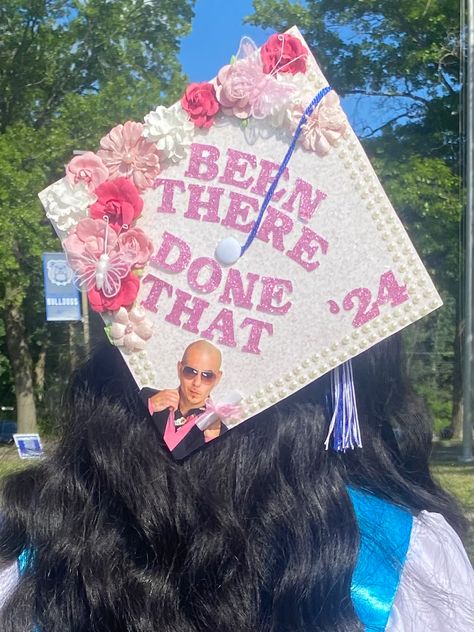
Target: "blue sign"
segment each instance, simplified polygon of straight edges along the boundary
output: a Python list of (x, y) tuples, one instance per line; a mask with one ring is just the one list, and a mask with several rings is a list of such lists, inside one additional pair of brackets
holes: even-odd
[(36, 458), (40, 458), (44, 456), (44, 454), (40, 438), (38, 434), (14, 434), (13, 436), (19, 455), (21, 459)]
[(46, 311), (46, 321), (76, 321), (81, 320), (81, 309), (80, 292), (74, 284), (74, 274), (69, 265), (64, 253), (43, 253), (43, 265)]

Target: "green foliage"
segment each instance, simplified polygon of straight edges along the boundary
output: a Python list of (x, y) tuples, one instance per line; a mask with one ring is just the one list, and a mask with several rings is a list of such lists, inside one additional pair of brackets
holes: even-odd
[(116, 79), (122, 80), (119, 87), (128, 86), (125, 94), (116, 93), (122, 103), (128, 99), (129, 92), (138, 84), (153, 88), (156, 102), (169, 93), (181, 79), (180, 68), (176, 57), (179, 39), (189, 32), (192, 15), (192, 1), (162, 0), (158, 3), (144, 0), (82, 0), (28, 0), (9, 0), (0, 6), (0, 37), (2, 42), (0, 50), (0, 128), (3, 132), (8, 126), (20, 121), (31, 124), (37, 129), (50, 122), (68, 95), (98, 94), (108, 84), (113, 85)]
[[(432, 152), (439, 156), (439, 135), (434, 133), (435, 129), (443, 130), (442, 147), (453, 144), (457, 147), (458, 135), (457, 117), (451, 114), (458, 111), (459, 103), (458, 93), (460, 60), (459, 19), (459, 4), (450, 0), (360, 0), (356, 2), (347, 0), (307, 0), (303, 2), (284, 0), (253, 0), (255, 13), (246, 20), (252, 24), (273, 28), (280, 32), (295, 24), (299, 27), (326, 75), (341, 95), (361, 94), (388, 98), (383, 105), (392, 113), (387, 122), (389, 126), (409, 123), (420, 133), (420, 125), (426, 132), (426, 124), (432, 119), (430, 136), (424, 136), (424, 145), (418, 148), (424, 153)], [(409, 134), (417, 133), (412, 129)]]
[(442, 436), (444, 432), (451, 424), (453, 388), (453, 340), (455, 336), (455, 301), (446, 293), (443, 297), (445, 304), (443, 308), (435, 312), (422, 321), (406, 329), (404, 335), (407, 374), (417, 393), (424, 399), (433, 420), (433, 430), (437, 436)]
[[(180, 97), (185, 81), (177, 57), (181, 38), (190, 31), (194, 0), (113, 0), (6, 0), (0, 4), (0, 237), (3, 254), (0, 272), (0, 315), (4, 317), (13, 306), (21, 306), (26, 322), (25, 342), (35, 365), (41, 354), (47, 352), (47, 368), (62, 376), (69, 356), (69, 342), (64, 333), (66, 326), (45, 325), (41, 261), (41, 252), (59, 249), (59, 243), (45, 217), (36, 194), (64, 174), (64, 165), (71, 157), (73, 150), (96, 150), (101, 137), (116, 124), (128, 120), (142, 120), (144, 114), (160, 103), (168, 104)], [(11, 388), (12, 377), (6, 357), (4, 322), (0, 329), (0, 394)], [(54, 383), (46, 384), (41, 389), (57, 390)], [(63, 358), (63, 365), (58, 365), (57, 354)]]
[(462, 209), (459, 178), (445, 161), (439, 158), (429, 158), (417, 155), (412, 155), (403, 161), (378, 146), (372, 160), (375, 169), (381, 175), (384, 187), (389, 195), (417, 248), (423, 255), (423, 260), (430, 273), (436, 281), (439, 289), (443, 289), (455, 296), (458, 290), (459, 270), (459, 232)]

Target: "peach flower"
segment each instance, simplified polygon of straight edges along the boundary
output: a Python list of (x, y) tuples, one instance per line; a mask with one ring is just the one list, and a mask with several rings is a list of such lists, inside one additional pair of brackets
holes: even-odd
[[(348, 125), (346, 117), (341, 107), (338, 95), (332, 91), (326, 95), (309, 118), (303, 127), (300, 139), (304, 147), (322, 156), (326, 155), (337, 141), (345, 132)], [(301, 104), (293, 108), (291, 115), (291, 123), (294, 131), (304, 111), (305, 107)]]
[(127, 121), (124, 125), (120, 124), (113, 128), (100, 142), (101, 148), (97, 153), (109, 170), (111, 179), (126, 177), (133, 181), (136, 187), (141, 190), (151, 187), (155, 179), (160, 172), (160, 165), (159, 152), (154, 143), (148, 141), (142, 136), (143, 124), (137, 122)]

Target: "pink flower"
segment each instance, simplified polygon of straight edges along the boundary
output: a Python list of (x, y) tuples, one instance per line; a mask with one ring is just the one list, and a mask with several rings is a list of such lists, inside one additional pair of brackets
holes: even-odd
[(243, 78), (239, 72), (239, 68), (240, 60), (231, 65), (227, 65), (221, 68), (217, 76), (217, 82), (216, 95), (218, 100), (224, 108), (230, 108), (235, 116), (242, 119), (249, 118), (251, 109), (250, 100), (251, 85)]
[(273, 76), (264, 73), (261, 60), (258, 54), (254, 54), (223, 67), (218, 73), (216, 93), (218, 100), (224, 108), (230, 108), (235, 116), (242, 119), (246, 119), (250, 116), (261, 119), (271, 114), (274, 109), (279, 107), (288, 100), (294, 90), (293, 86), (278, 82)]
[(306, 72), (306, 59), (308, 55), (308, 50), (304, 47), (299, 38), (289, 34), (273, 34), (261, 48), (260, 53), (263, 64), (263, 71), (267, 74), (281, 72), (295, 74), (299, 72)]
[(216, 98), (216, 94), (214, 86), (210, 83), (193, 83), (188, 86), (181, 100), (181, 105), (186, 112), (197, 127), (210, 128), (214, 122), (214, 118), (220, 108), (219, 103)]
[(138, 292), (140, 283), (139, 277), (135, 274), (131, 272), (122, 280), (118, 293), (111, 297), (107, 297), (100, 289), (99, 291), (95, 285), (87, 291), (90, 306), (93, 310), (98, 312), (111, 311), (116, 311), (123, 307), (130, 307), (134, 302)]
[[(302, 128), (301, 141), (304, 147), (315, 152), (321, 156), (327, 154), (335, 143), (345, 132), (347, 128), (347, 119), (341, 107), (338, 95), (334, 92), (330, 92), (324, 98)], [(293, 110), (293, 125), (295, 129), (303, 113), (304, 108), (301, 104)]]
[(119, 232), (125, 226), (130, 227), (133, 222), (141, 213), (143, 206), (143, 202), (136, 187), (127, 178), (121, 177), (114, 180), (102, 183), (94, 192), (98, 199), (90, 208), (90, 214), (92, 218), (101, 218), (108, 216), (110, 225)]
[(111, 179), (122, 177), (130, 178), (139, 190), (151, 187), (154, 180), (160, 172), (159, 152), (155, 144), (148, 141), (142, 136), (143, 124), (136, 122), (128, 121), (123, 125), (116, 125), (100, 142), (101, 148), (97, 153), (108, 168)]
[(73, 268), (76, 272), (80, 272), (73, 263), (87, 255), (97, 258), (107, 250), (108, 253), (115, 246), (117, 239), (117, 235), (115, 231), (111, 229), (103, 219), (97, 219), (85, 218), (78, 222), (69, 232), (63, 243), (63, 247), (68, 257)]
[(153, 245), (152, 243), (141, 229), (137, 228), (132, 228), (127, 231), (120, 234), (116, 243), (115, 249), (125, 254), (126, 260), (130, 262), (131, 267), (136, 268), (141, 268), (145, 266), (153, 252)]
[(123, 306), (114, 314), (113, 319), (109, 334), (112, 341), (116, 346), (122, 347), (126, 353), (145, 349), (145, 342), (150, 339), (152, 335), (152, 321), (146, 317), (145, 312), (141, 307), (135, 307), (128, 312)]
[(73, 185), (83, 183), (91, 193), (103, 182), (108, 179), (109, 173), (107, 168), (102, 161), (100, 157), (91, 152), (85, 152), (85, 153), (74, 157), (66, 167), (66, 179)]

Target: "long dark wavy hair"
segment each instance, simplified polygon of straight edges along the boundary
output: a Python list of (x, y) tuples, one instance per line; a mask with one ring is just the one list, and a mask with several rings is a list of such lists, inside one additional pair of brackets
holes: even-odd
[(463, 518), (452, 498), (439, 488), (429, 474), (428, 461), (431, 443), (429, 424), (419, 404), (402, 379), (400, 351), (397, 336), (353, 360), (364, 448), (341, 454), (323, 448), (329, 421), (323, 405), (330, 382), (324, 377), (287, 400), (220, 437), (182, 462), (175, 462), (151, 424), (136, 387), (116, 348), (102, 347), (73, 378), (63, 406), (63, 433), (53, 454), (32, 468), (12, 476), (4, 485), (0, 534), (0, 559), (9, 564), (26, 548), (31, 552), (29, 567), (0, 616), (1, 632), (256, 632), (362, 631), (350, 598), (351, 579), (357, 556), (359, 534), (347, 486), (369, 491), (416, 513), (423, 509), (440, 512), (459, 533), (464, 529)]

